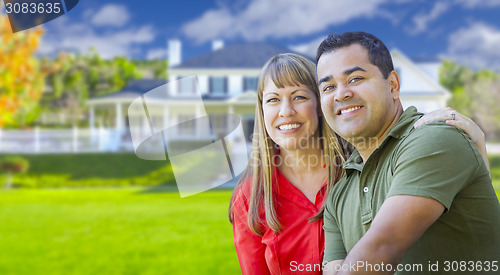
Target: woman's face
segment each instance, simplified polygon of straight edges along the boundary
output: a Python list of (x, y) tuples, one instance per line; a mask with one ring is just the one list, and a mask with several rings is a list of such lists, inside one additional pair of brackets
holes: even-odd
[(305, 85), (293, 86), (287, 86), (283, 88), (277, 88), (271, 79), (268, 76), (263, 92), (263, 97), (262, 104), (265, 126), (267, 132), (273, 141), (281, 147), (287, 149), (309, 149), (315, 147), (314, 138), (319, 136), (318, 130), (318, 101), (315, 95), (315, 92)]

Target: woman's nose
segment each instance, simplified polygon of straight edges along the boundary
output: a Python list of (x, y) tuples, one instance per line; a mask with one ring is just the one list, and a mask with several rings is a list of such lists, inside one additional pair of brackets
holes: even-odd
[(280, 117), (286, 117), (294, 115), (297, 112), (295, 112), (293, 104), (288, 100), (287, 100), (282, 101), (282, 102), (279, 114)]

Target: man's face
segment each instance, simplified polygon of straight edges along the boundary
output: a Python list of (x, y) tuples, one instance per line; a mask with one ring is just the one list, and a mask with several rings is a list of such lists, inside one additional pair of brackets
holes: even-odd
[(386, 80), (379, 69), (369, 61), (368, 50), (356, 43), (322, 55), (318, 61), (317, 68), (322, 110), (329, 125), (336, 133), (346, 139), (381, 137), (393, 121), (396, 106), (396, 102), (399, 98), (399, 79), (394, 70)]

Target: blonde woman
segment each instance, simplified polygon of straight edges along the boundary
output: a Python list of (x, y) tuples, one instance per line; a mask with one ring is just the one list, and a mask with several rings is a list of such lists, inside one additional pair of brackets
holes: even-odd
[[(256, 114), (251, 153), (248, 165), (234, 190), (229, 209), (229, 218), (232, 223), (236, 250), (243, 274), (288, 274), (300, 272), (300, 274), (321, 274), (321, 265), (324, 247), (324, 235), (322, 227), (323, 200), (336, 182), (343, 176), (342, 164), (351, 151), (351, 146), (335, 134), (327, 125), (321, 113), (315, 74), (315, 65), (308, 59), (295, 54), (281, 54), (271, 58), (262, 69), (258, 81)], [(460, 123), (455, 124), (476, 139), (479, 147), (484, 149), (484, 135), (477, 125), (466, 117), (459, 115)], [(422, 118), (422, 122), (428, 122), (428, 118), (445, 120), (449, 115), (449, 110), (441, 110)]]

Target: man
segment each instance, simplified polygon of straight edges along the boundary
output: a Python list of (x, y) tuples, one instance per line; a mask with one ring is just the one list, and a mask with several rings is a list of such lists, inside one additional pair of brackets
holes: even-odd
[(468, 137), (461, 131), (442, 122), (433, 123), (414, 129), (413, 124), (421, 115), (413, 106), (404, 111), (399, 98), (400, 83), (398, 74), (394, 70), (390, 53), (382, 42), (372, 35), (360, 32), (332, 34), (319, 45), (317, 60), (317, 74), (323, 112), (330, 127), (341, 136), (353, 144), (356, 150), (344, 165), (346, 177), (336, 185), (325, 202), (324, 226), (326, 239), (324, 261), (329, 263), (324, 267), (325, 274), (390, 274), (398, 273), (411, 274), (449, 274), (456, 272), (467, 274), (500, 274), (500, 206), (491, 183), (488, 171), (482, 158)]

